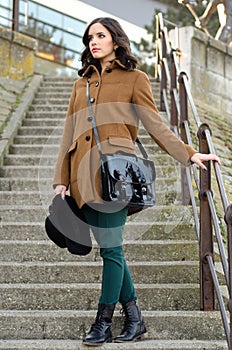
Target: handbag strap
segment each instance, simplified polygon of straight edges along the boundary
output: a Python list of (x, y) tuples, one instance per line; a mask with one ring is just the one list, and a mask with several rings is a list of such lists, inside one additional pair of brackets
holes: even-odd
[[(90, 120), (91, 120), (94, 133), (96, 140), (97, 145), (100, 156), (101, 157), (103, 157), (103, 155), (100, 141), (99, 134), (97, 128), (96, 122), (90, 98), (90, 77), (89, 75), (87, 79), (86, 94), (90, 116)], [(137, 136), (136, 141), (136, 142), (140, 151), (145, 159), (148, 159), (148, 155), (143, 145)]]
[(100, 156), (102, 157), (103, 153), (102, 152), (100, 140), (97, 128), (96, 123), (92, 106), (90, 99), (90, 95), (89, 91), (90, 87), (90, 77), (88, 77), (87, 82), (86, 93), (88, 105), (89, 110), (90, 114), (89, 119), (90, 117), (90, 121), (91, 120), (94, 133), (96, 140), (97, 145)]

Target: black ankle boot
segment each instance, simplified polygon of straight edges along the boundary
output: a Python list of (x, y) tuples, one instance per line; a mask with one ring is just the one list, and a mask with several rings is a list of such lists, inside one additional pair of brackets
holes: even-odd
[(139, 306), (138, 305), (137, 306), (135, 301), (131, 301), (124, 305), (122, 309), (125, 316), (125, 320), (123, 329), (120, 335), (115, 338), (114, 341), (117, 342), (131, 342), (142, 338), (145, 334), (147, 332), (145, 327)]
[(112, 336), (111, 329), (113, 313), (115, 308), (115, 304), (106, 305), (108, 304), (99, 304), (98, 309), (97, 315), (95, 321), (92, 325), (90, 330), (86, 337), (84, 338), (83, 343), (85, 345), (89, 345), (94, 346), (101, 345), (106, 342), (111, 342), (112, 340)]

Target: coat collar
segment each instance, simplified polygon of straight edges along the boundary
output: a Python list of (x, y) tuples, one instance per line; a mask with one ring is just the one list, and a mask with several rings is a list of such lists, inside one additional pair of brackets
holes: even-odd
[[(107, 69), (111, 69), (112, 70), (119, 67), (120, 68), (125, 70), (126, 68), (126, 66), (121, 63), (120, 60), (116, 59), (114, 59), (111, 63), (107, 68)], [(98, 73), (98, 71), (95, 65), (89, 65), (84, 72), (82, 76), (87, 76), (93, 72), (91, 71), (94, 71)]]

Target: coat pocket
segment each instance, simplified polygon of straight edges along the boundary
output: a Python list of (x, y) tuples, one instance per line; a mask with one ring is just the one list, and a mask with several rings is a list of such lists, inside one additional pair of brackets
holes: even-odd
[(131, 150), (135, 150), (135, 145), (132, 139), (125, 138), (119, 137), (110, 137), (109, 136), (108, 141), (110, 145), (118, 147), (118, 148), (123, 150), (127, 148), (127, 149)]
[(68, 150), (67, 153), (70, 153), (74, 151), (75, 150), (76, 150), (78, 144), (79, 143), (75, 140), (71, 145)]

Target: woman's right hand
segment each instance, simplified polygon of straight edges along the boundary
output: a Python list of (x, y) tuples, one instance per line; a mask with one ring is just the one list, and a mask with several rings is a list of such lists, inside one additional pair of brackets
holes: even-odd
[(54, 191), (55, 195), (61, 194), (62, 199), (65, 199), (66, 191), (67, 190), (66, 186), (62, 185), (58, 185), (56, 186)]

